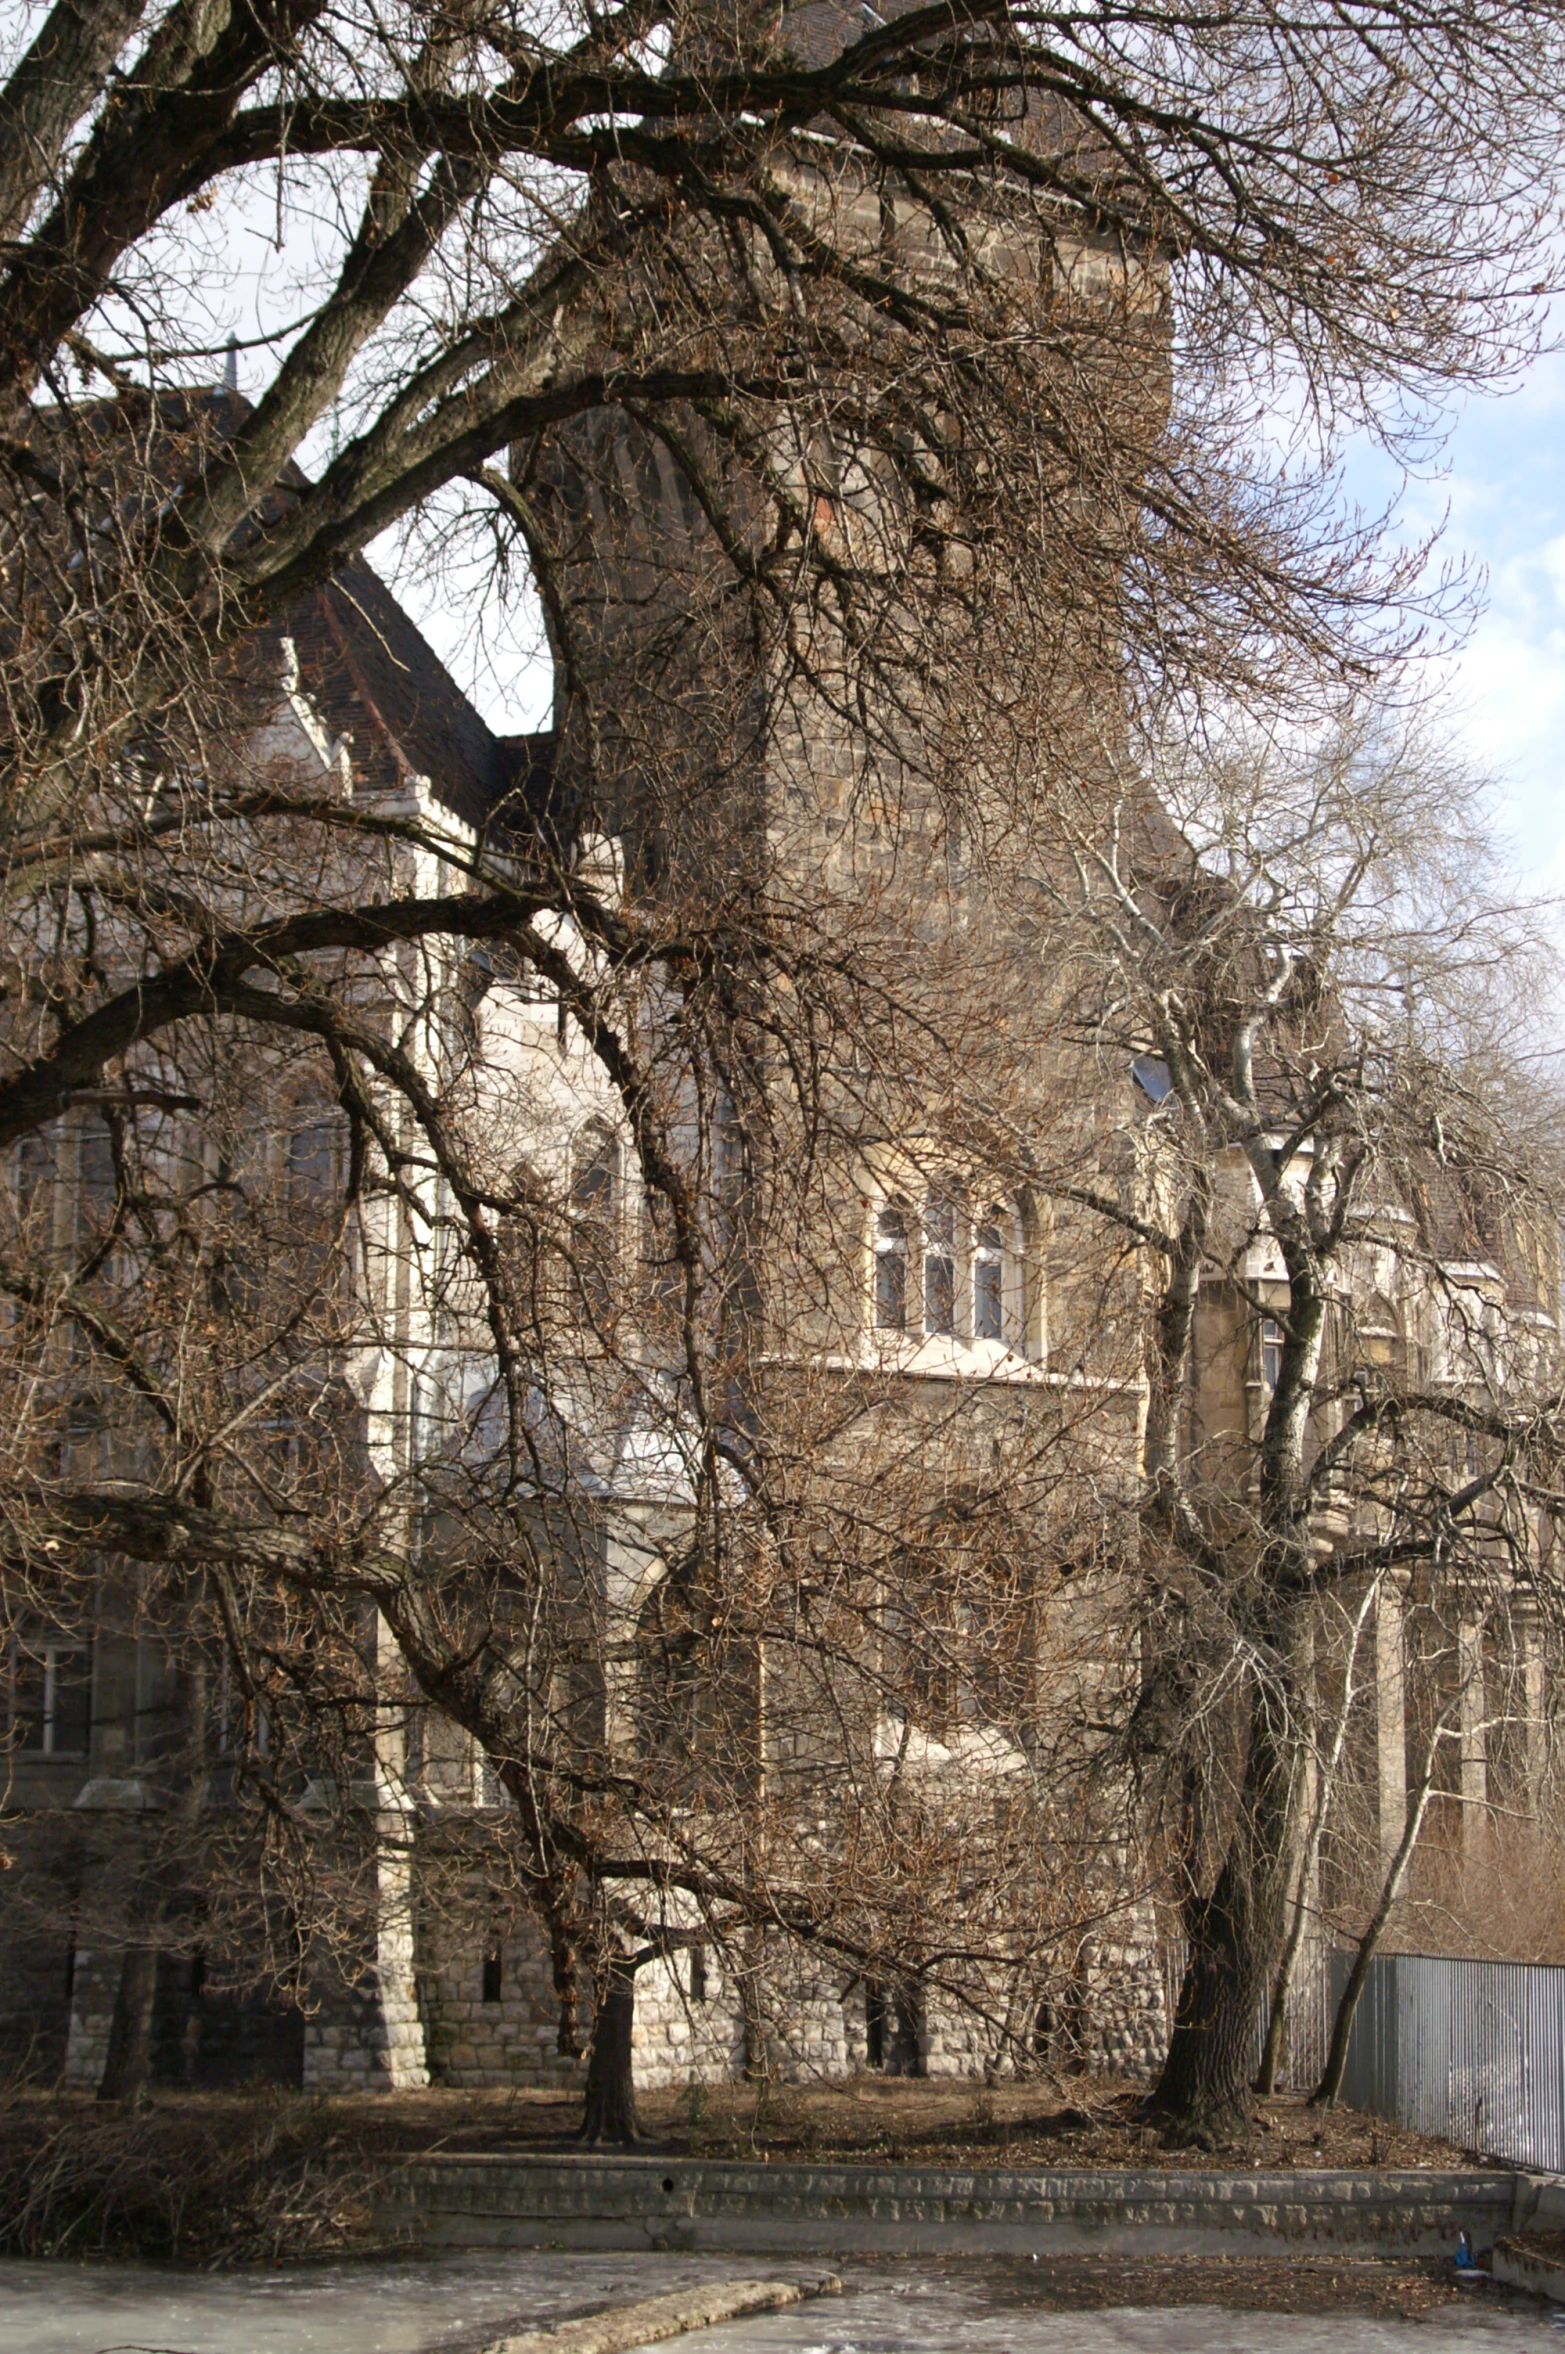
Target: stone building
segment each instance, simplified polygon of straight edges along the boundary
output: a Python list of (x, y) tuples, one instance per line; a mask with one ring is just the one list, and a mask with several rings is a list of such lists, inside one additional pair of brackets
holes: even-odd
[[(429, 1717), (368, 1753), (361, 1780), (302, 1794), (344, 1849), (352, 1925), (339, 1952), (320, 1942), (289, 1955), (287, 1923), (252, 1919), (253, 1979), (241, 1951), (209, 1956), (174, 1922), (157, 1963), (154, 2078), (210, 2085), (259, 2078), (311, 2086), (573, 2084), (581, 2062), (556, 2050), (557, 2002), (544, 1940), (524, 1905), (485, 1891), (487, 1833), (501, 1812), (491, 1773), (466, 1740)], [(102, 2077), (125, 1968), (124, 1925), (158, 1871), (177, 1797), (166, 1768), (179, 1734), (180, 1691), (163, 1640), (138, 1617), (132, 1590), (105, 1564), (92, 1628), (19, 1625), (7, 1656), (6, 1842), (18, 1866), (0, 1948), (0, 2033), (13, 2064), (87, 2090)], [(930, 1194), (917, 1138), (904, 1150), (888, 1139), (854, 1175), (831, 1326), (809, 1328), (839, 1366), (947, 1424), (951, 1398), (992, 1398), (1000, 1427), (1017, 1428), (1081, 1386), (1048, 1256), (1023, 1207)], [(500, 741), (484, 724), (368, 565), (304, 601), (258, 658), (266, 686), (246, 756), (256, 770), (351, 794), (382, 817), (412, 816), (458, 849), (518, 799), (549, 826), (582, 797), (550, 735)], [(695, 1941), (639, 1974), (635, 2066), (643, 2084), (730, 2079), (758, 2061), (789, 2076), (875, 2068), (981, 2075), (996, 2059), (994, 2034), (961, 2010), (790, 1960), (748, 2002), (717, 1954)], [(479, 1117), (567, 1199), (621, 1263), (646, 1251), (633, 1149), (615, 1092), (538, 973), (486, 972), (457, 1008), (480, 1087)], [(678, 1413), (661, 1409), (656, 1340), (648, 1341), (631, 1394), (562, 1357), (555, 1407), (570, 1435), (573, 1545), (590, 1553), (609, 1623), (630, 1644), (691, 1507)], [(413, 1442), (491, 1374), (481, 1338), (451, 1325), (451, 1295), (416, 1257), (417, 1237), (387, 1222), (354, 1263), (377, 1348), (362, 1339), (349, 1375), (369, 1454), (397, 1477)], [(1079, 1960), (1083, 1999), (1068, 2044), (1108, 2068), (1145, 2067), (1165, 2033), (1163, 1983), (1150, 1907), (1113, 1919)], [(33, 1217), (47, 1193), (50, 1237), (67, 1248), (108, 1184), (103, 1120), (87, 1109), (22, 1151), (12, 1182)], [(914, 1736), (915, 1770), (985, 1790), (1026, 1762), (1000, 1728), (939, 1717)], [(312, 1101), (263, 1142), (283, 1213), (307, 1210), (332, 1123)], [(611, 901), (646, 840), (587, 831), (577, 819), (574, 865)], [(1133, 1456), (1139, 1402), (1134, 1378), (1101, 1379), (1105, 1477)], [(116, 1444), (83, 1397), (72, 1403), (74, 1460), (104, 1467)], [(786, 800), (798, 826), (798, 768), (821, 750), (794, 738)], [(638, 1698), (629, 1685), (606, 1698), (632, 1738)], [(833, 794), (854, 757), (827, 744), (824, 774)], [(554, 937), (569, 961), (593, 953), (562, 918)]]
[[(623, 421), (561, 436), (533, 490), (562, 545), (556, 657), (597, 704), (595, 741), (567, 696), (557, 732), (495, 737), (366, 563), (309, 597), (255, 656), (262, 689), (245, 761), (413, 824), (419, 839), (387, 853), (399, 885), (431, 889), (521, 810), (610, 909), (621, 891), (677, 909), (763, 871), (839, 910), (879, 892), (911, 943), (978, 929), (1021, 959), (1021, 925), (961, 864), (937, 803), (807, 681), (773, 699), (720, 617), (699, 522), (664, 451)], [(484, 1757), (435, 1710), (413, 1708), (360, 1745), (356, 1768), (292, 1795), (328, 1829), (345, 1891), (337, 1943), (253, 1907), (242, 1946), (217, 1969), (176, 1919), (156, 1963), (153, 2072), (165, 2082), (279, 2081), (314, 2087), (572, 2085), (581, 2062), (558, 2046), (559, 1991), (544, 1929), (502, 1868), (505, 1805)], [(1128, 1260), (1106, 1275), (1084, 1219), (965, 1164), (910, 1115), (843, 1147), (814, 1261), (803, 1251), (782, 1279), (795, 1355), (815, 1380), (874, 1396), (852, 1437), (873, 1479), (887, 1431), (927, 1428), (951, 1489), (1070, 1425), (1080, 1517), (1123, 1518), (1139, 1472), (1146, 1385), (1124, 1341), (1140, 1279)], [(422, 1070), (444, 1073), (459, 1036), (467, 1118), (490, 1138), (495, 1168), (524, 1164), (569, 1215), (579, 1322), (591, 1329), (610, 1270), (636, 1267), (641, 1330), (609, 1378), (601, 1349), (558, 1347), (537, 1445), (557, 1465), (575, 1566), (602, 1617), (601, 1741), (635, 1743), (647, 1704), (631, 1662), (691, 1518), (694, 1485), (655, 1227), (622, 1098), (566, 1010), (571, 976), (590, 975), (598, 949), (563, 915), (550, 933), (555, 971), (453, 953), (417, 1006), (388, 958), (383, 1014), (406, 1014)], [(0, 1936), (0, 2043), (16, 2064), (87, 2090), (101, 2081), (126, 1965), (111, 1926), (128, 1920), (180, 1799), (163, 1770), (179, 1705), (163, 1644), (106, 1567), (92, 1628), (18, 1624), (7, 1659), (4, 1839), (17, 1864)], [(1011, 2047), (1131, 2073), (1153, 2064), (1167, 2035), (1166, 1928), (1141, 1885), (1104, 1901), (1056, 1996), (1022, 2027), (792, 1953), (742, 1980), (692, 1916), (638, 1978), (634, 2062), (643, 2085), (876, 2069), (983, 2076)], [(478, 1429), (495, 1362), (458, 1268), (442, 1260), (437, 1183), (424, 1225), (380, 1196), (349, 1271), (362, 1314), (342, 1369), (366, 1463), (391, 1486), (439, 1455), (431, 1431)], [(1366, 1246), (1343, 1316), (1342, 1346), (1371, 1367), (1422, 1351), (1434, 1379), (1488, 1378), (1459, 1360), (1500, 1333), (1556, 1340), (1557, 1271), (1507, 1230), (1475, 1257), (1454, 1211), (1440, 1285), (1389, 1243)], [(1252, 1451), (1275, 1372), (1281, 1265), (1261, 1235), (1202, 1294), (1191, 1452)], [(871, 1728), (903, 1771), (992, 1813), (1029, 1762), (1010, 1712), (935, 1692), (923, 1716)], [(1135, 1168), (1139, 1137), (1169, 1082), (1153, 1059), (1106, 1073), (1053, 1044), (1030, 1076), (1037, 1104), (1093, 1171)], [(1378, 1601), (1369, 1746), (1380, 1846), (1395, 1847), (1406, 1811), (1409, 1698), (1400, 1588)], [(64, 1245), (105, 1183), (105, 1126), (88, 1107), (17, 1158), (14, 1197)], [(264, 1139), (277, 1201), (305, 1218), (337, 1133), (319, 1103), (303, 1103)], [(1464, 1837), (1489, 1798), (1483, 1623), (1472, 1621), (1457, 1783)], [(1517, 1662), (1526, 1801), (1543, 1805), (1547, 1701), (1541, 1651), (1524, 1633)], [(824, 530), (850, 528), (849, 499), (829, 453), (803, 452), (798, 471)], [(840, 12), (818, 0), (797, 13), (812, 56), (842, 39)], [(1066, 1615), (1050, 1656), (1058, 1673), (1083, 1674), (1091, 1632)], [(67, 1443), (105, 1462), (115, 1437), (79, 1415)], [(1223, 1172), (1237, 1229), (1255, 1221), (1238, 1160)], [(406, 1700), (389, 1638), (369, 1632), (387, 1690)], [(1090, 675), (1061, 699), (1104, 702)]]
[[(319, 1797), (354, 1846), (358, 1926), (342, 1952), (301, 1951), (290, 1982), (207, 1984), (203, 1956), (173, 1947), (160, 1960), (153, 2070), (162, 2081), (569, 2086), (581, 2063), (556, 2049), (557, 2002), (545, 1939), (515, 1895), (484, 1895), (486, 1845), (499, 1806), (491, 1775), (466, 1740), (430, 1724), (376, 1753), (362, 1783)], [(104, 1919), (145, 1870), (171, 1796), (158, 1777), (175, 1700), (159, 1639), (117, 1611), (114, 1577), (105, 1575), (97, 1634), (19, 1627), (8, 1657), (5, 1840), (18, 1865), (0, 1945), (0, 2022), (11, 2063), (89, 2089), (104, 2067), (123, 1956), (69, 1926)], [(917, 1166), (888, 1145), (862, 1170), (835, 1363), (873, 1367), (916, 1415), (918, 1396), (990, 1395), (1003, 1413), (1038, 1412), (1081, 1372), (1053, 1285), (1080, 1238), (1030, 1232), (1021, 1209), (912, 1195)], [(361, 564), (341, 586), (313, 597), (276, 649), (276, 695), (257, 738), (262, 754), (473, 837), (490, 808), (520, 789), (541, 807), (554, 789), (552, 738), (495, 739), (382, 585)], [(637, 2079), (646, 2085), (727, 2080), (764, 2061), (786, 2077), (885, 2068), (981, 2076), (999, 2057), (992, 2025), (832, 1969), (787, 1963), (767, 1983), (762, 2013), (695, 1936), (640, 1973), (635, 2039)], [(635, 1254), (638, 1192), (624, 1120), (596, 1059), (563, 1028), (557, 994), (526, 973), (485, 977), (475, 1060), (515, 1144)], [(1372, 1365), (1415, 1354), (1435, 1379), (1473, 1380), (1461, 1356), (1507, 1343), (1553, 1350), (1552, 1263), (1511, 1237), (1488, 1258), (1461, 1257), (1459, 1217), (1439, 1287), (1387, 1243), (1366, 1250), (1341, 1341)], [(564, 1399), (610, 1620), (633, 1634), (690, 1499), (676, 1420), (601, 1401), (589, 1382)], [(1150, 1904), (1124, 1906), (1078, 1954), (1076, 2016), (1053, 2004), (1036, 2040), (1108, 2070), (1145, 2070), (1166, 2037), (1165, 1953)], [(1273, 1375), (1276, 1325), (1253, 1308), (1283, 1294), (1274, 1248), (1259, 1236), (1232, 1280), (1204, 1291), (1191, 1446), (1253, 1445)], [(354, 1375), (372, 1445), (395, 1463), (411, 1420), (460, 1387), (473, 1344), (439, 1339), (404, 1285), (399, 1344)], [(1395, 1847), (1408, 1801), (1403, 1591), (1392, 1582), (1376, 1607), (1368, 1763), (1382, 1849)], [(1523, 1631), (1499, 1713), (1520, 1724), (1520, 1774), (1508, 1752), (1496, 1803), (1544, 1804), (1548, 1710), (1541, 1647)], [(1475, 1618), (1461, 1636), (1475, 1660), (1456, 1775), (1461, 1840), (1474, 1841), (1491, 1793), (1485, 1727), (1499, 1703), (1500, 1662), (1483, 1671), (1484, 1626)], [(914, 1734), (926, 1771), (983, 1782), (1019, 1763), (998, 1725), (933, 1718)], [(88, 1111), (46, 1142), (56, 1227), (66, 1230), (102, 1180), (103, 1132)], [(1135, 1474), (1140, 1385), (1110, 1379), (1099, 1461), (1104, 1481)], [(1130, 1137), (1167, 1076), (1141, 1063), (1100, 1112), (1104, 1133)], [(620, 838), (580, 839), (578, 862), (612, 896), (625, 860)], [(320, 1138), (314, 1112), (272, 1148), (305, 1185)], [(401, 1262), (391, 1237), (360, 1275), (392, 1301)], [(1236, 1218), (1250, 1217), (1242, 1168), (1229, 1177)], [(25, 1153), (13, 1182), (39, 1184)], [(608, 1695), (630, 1725), (637, 1701)]]

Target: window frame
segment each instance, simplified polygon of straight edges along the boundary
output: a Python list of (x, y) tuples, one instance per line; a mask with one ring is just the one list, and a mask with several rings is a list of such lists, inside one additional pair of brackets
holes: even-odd
[[(925, 1339), (961, 1339), (959, 1283), (959, 1204), (955, 1191), (932, 1187), (926, 1195), (920, 1228), (921, 1262), (919, 1291), (921, 1303), (921, 1333)], [(936, 1283), (944, 1296), (941, 1308), (936, 1307)]]
[[(13, 1758), (33, 1762), (83, 1762), (90, 1756), (94, 1716), (94, 1664), (92, 1643), (82, 1638), (62, 1635), (29, 1640), (17, 1637), (8, 1645), (6, 1683), (7, 1744)], [(59, 1716), (60, 1662), (70, 1657), (84, 1663), (84, 1673), (76, 1682), (76, 1689), (85, 1692), (86, 1704), (80, 1746), (61, 1746), (54, 1739)], [(18, 1665), (22, 1659), (43, 1669), (42, 1706), (38, 1722), (41, 1739), (36, 1746), (17, 1737), (23, 1721), (18, 1705)]]
[[(1011, 1263), (1014, 1255), (1007, 1236), (1007, 1218), (995, 1204), (973, 1225), (972, 1234), (970, 1295), (972, 1337), (975, 1344), (984, 1339), (1004, 1346), (1008, 1345), (1009, 1301)], [(993, 1272), (993, 1296), (998, 1326), (992, 1331), (984, 1330), (981, 1321), (981, 1301), (991, 1286), (983, 1279)]]
[(613, 1320), (622, 1272), (620, 1224), (623, 1209), (625, 1173), (621, 1137), (603, 1121), (594, 1118), (584, 1123), (571, 1138), (568, 1173), (568, 1214), (571, 1243), (571, 1285), (577, 1322), (600, 1334)]
[[(871, 1309), (874, 1331), (907, 1334), (912, 1250), (907, 1207), (898, 1197), (887, 1195), (879, 1204), (875, 1215), (872, 1240)], [(886, 1280), (895, 1268), (895, 1314), (885, 1313), (890, 1301)]]
[(964, 1187), (938, 1179), (928, 1187), (916, 1211), (902, 1191), (886, 1190), (873, 1201), (868, 1221), (867, 1322), (874, 1335), (901, 1333), (913, 1344), (943, 1339), (964, 1350), (982, 1342), (1026, 1354), (1027, 1305), (1018, 1215), (1007, 1202), (981, 1198), (983, 1209), (975, 1209)]

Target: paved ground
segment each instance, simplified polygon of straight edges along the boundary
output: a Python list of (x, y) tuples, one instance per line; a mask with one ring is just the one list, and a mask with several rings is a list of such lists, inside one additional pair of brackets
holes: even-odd
[[(1206, 2265), (1141, 2267), (1088, 2258), (1026, 2267), (1008, 2259), (842, 2266), (846, 2295), (701, 2333), (682, 2343), (698, 2354), (1512, 2354), (1565, 2342), (1545, 2308), (1481, 2289), (1451, 2303), (1440, 2269), (1329, 2258), (1273, 2267), (1236, 2260)], [(820, 2266), (739, 2260), (518, 2254), (201, 2275), (104, 2264), (0, 2262), (0, 2348), (7, 2354), (469, 2354), (497, 2335), (568, 2313), (736, 2274), (812, 2275)]]

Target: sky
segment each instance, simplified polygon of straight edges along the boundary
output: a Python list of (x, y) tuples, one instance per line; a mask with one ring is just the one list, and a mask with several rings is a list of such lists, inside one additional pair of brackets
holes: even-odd
[[(1483, 607), (1449, 669), (1450, 724), (1479, 770), (1499, 787), (1498, 820), (1523, 875), (1537, 889), (1565, 894), (1565, 356), (1564, 352), (1537, 359), (1513, 393), (1471, 399), (1459, 414), (1437, 464), (1407, 486), (1402, 499), (1402, 527), (1411, 539), (1445, 518), (1444, 548), (1480, 573)], [(1379, 506), (1396, 488), (1387, 465), (1363, 445), (1347, 453), (1347, 489), (1368, 510)]]

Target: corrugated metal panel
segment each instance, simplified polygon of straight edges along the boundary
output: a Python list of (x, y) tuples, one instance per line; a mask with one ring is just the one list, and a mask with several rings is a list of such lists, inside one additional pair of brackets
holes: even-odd
[[(1565, 1968), (1396, 1954), (1379, 1956), (1372, 1962), (1350, 2044), (1342, 2096), (1350, 2104), (1473, 2149), (1545, 2171), (1565, 2172)], [(1337, 1954), (1331, 1971), (1334, 1998), (1345, 1981), (1349, 1957)]]

